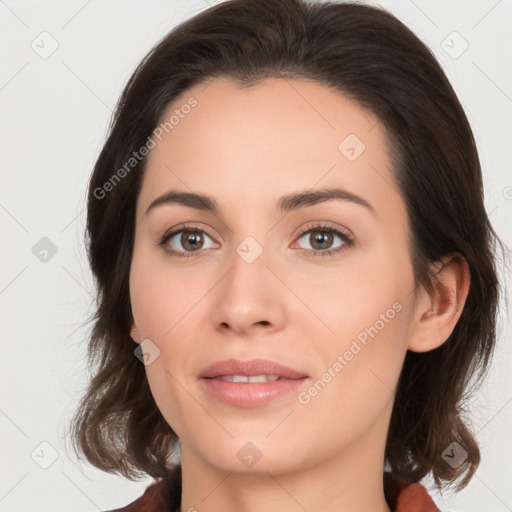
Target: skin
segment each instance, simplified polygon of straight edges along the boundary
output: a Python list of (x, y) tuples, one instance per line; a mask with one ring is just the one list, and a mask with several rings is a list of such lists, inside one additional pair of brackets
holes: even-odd
[[(136, 343), (149, 338), (161, 352), (145, 371), (158, 408), (181, 441), (183, 486), (181, 510), (240, 512), (316, 510), (331, 511), (389, 511), (383, 491), (384, 450), (396, 385), (407, 349), (420, 352), (435, 349), (449, 337), (460, 315), (470, 283), (466, 261), (454, 255), (445, 259), (432, 297), (421, 287), (416, 291), (408, 244), (409, 223), (406, 208), (394, 180), (384, 138), (384, 130), (377, 118), (335, 90), (310, 80), (265, 79), (255, 86), (241, 88), (225, 77), (190, 87), (170, 106), (166, 118), (192, 96), (199, 102), (151, 151), (137, 204), (135, 244), (130, 275), (130, 292), (134, 322), (130, 333)], [(244, 360), (260, 357), (280, 362), (310, 376), (299, 391), (306, 391), (349, 349), (353, 340), (397, 302), (402, 308), (307, 404), (300, 403), (294, 391), (263, 406), (245, 409), (224, 404), (207, 395), (198, 382), (198, 373), (213, 362), (233, 357)], [(346, 200), (326, 201), (283, 214), (274, 209), (279, 197), (293, 192), (339, 186), (365, 199), (375, 211)], [(144, 214), (154, 199), (171, 189), (212, 195), (223, 209), (218, 215), (177, 204), (161, 205)], [(194, 255), (190, 258), (170, 257), (158, 243), (160, 234), (182, 224), (197, 225), (206, 232), (197, 252), (181, 244), (179, 235), (166, 243), (168, 248)], [(337, 237), (314, 249), (315, 231), (299, 234), (319, 221), (351, 233), (356, 243), (350, 247)], [(337, 147), (350, 134), (355, 134), (367, 148), (352, 162)], [(252, 236), (264, 251), (249, 264), (235, 250), (247, 236)], [(236, 455), (250, 441), (262, 456), (250, 469)], [(343, 251), (322, 257), (318, 254), (324, 249), (344, 247)]]

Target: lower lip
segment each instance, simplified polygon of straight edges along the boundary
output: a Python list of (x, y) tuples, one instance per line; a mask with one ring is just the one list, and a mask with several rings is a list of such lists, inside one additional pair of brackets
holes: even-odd
[(233, 406), (244, 407), (248, 408), (260, 406), (266, 404), (275, 399), (291, 392), (295, 390), (304, 383), (307, 377), (296, 379), (286, 379), (284, 378), (273, 381), (254, 383), (247, 382), (237, 383), (226, 381), (220, 379), (204, 378), (200, 379), (204, 387), (212, 396), (220, 401)]

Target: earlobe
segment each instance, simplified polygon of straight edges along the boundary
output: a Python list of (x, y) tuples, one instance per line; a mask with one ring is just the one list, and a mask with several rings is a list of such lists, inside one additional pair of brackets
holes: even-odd
[(140, 334), (137, 328), (133, 322), (130, 332), (130, 335), (134, 342), (135, 341), (136, 343), (140, 343)]
[(417, 301), (416, 311), (409, 341), (408, 349), (415, 352), (424, 352), (436, 349), (447, 340), (453, 331), (461, 315), (469, 291), (470, 281), (469, 267), (464, 257), (457, 252), (444, 258), (438, 263), (432, 282), (433, 294), (429, 294), (422, 288), (422, 298)]

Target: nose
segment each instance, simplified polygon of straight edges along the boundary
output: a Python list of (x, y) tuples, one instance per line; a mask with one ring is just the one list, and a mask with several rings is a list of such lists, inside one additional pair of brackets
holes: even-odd
[(229, 269), (214, 289), (213, 304), (213, 317), (214, 327), (224, 333), (231, 331), (238, 336), (249, 336), (253, 333), (258, 335), (265, 334), (282, 329), (285, 322), (286, 311), (287, 289), (276, 275), (275, 270), (268, 267), (272, 265), (265, 249), (260, 253), (261, 249), (249, 241), (247, 245), (241, 244), (234, 250), (229, 259)]

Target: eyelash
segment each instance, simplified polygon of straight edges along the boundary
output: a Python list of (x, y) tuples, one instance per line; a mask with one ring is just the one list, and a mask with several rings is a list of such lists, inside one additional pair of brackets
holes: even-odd
[[(305, 229), (299, 233), (296, 240), (300, 240), (306, 233), (317, 231), (337, 235), (344, 243), (339, 248), (325, 250), (303, 249), (308, 255), (325, 257), (335, 255), (355, 245), (355, 241), (352, 235), (326, 224), (318, 221), (316, 224)], [(156, 246), (164, 246), (172, 238), (176, 235), (185, 231), (197, 232), (209, 236), (207, 232), (195, 225), (185, 225), (169, 233), (165, 233), (159, 236), (159, 241)], [(177, 251), (164, 247), (164, 250), (169, 257), (174, 258), (190, 258), (202, 251), (187, 252)]]

